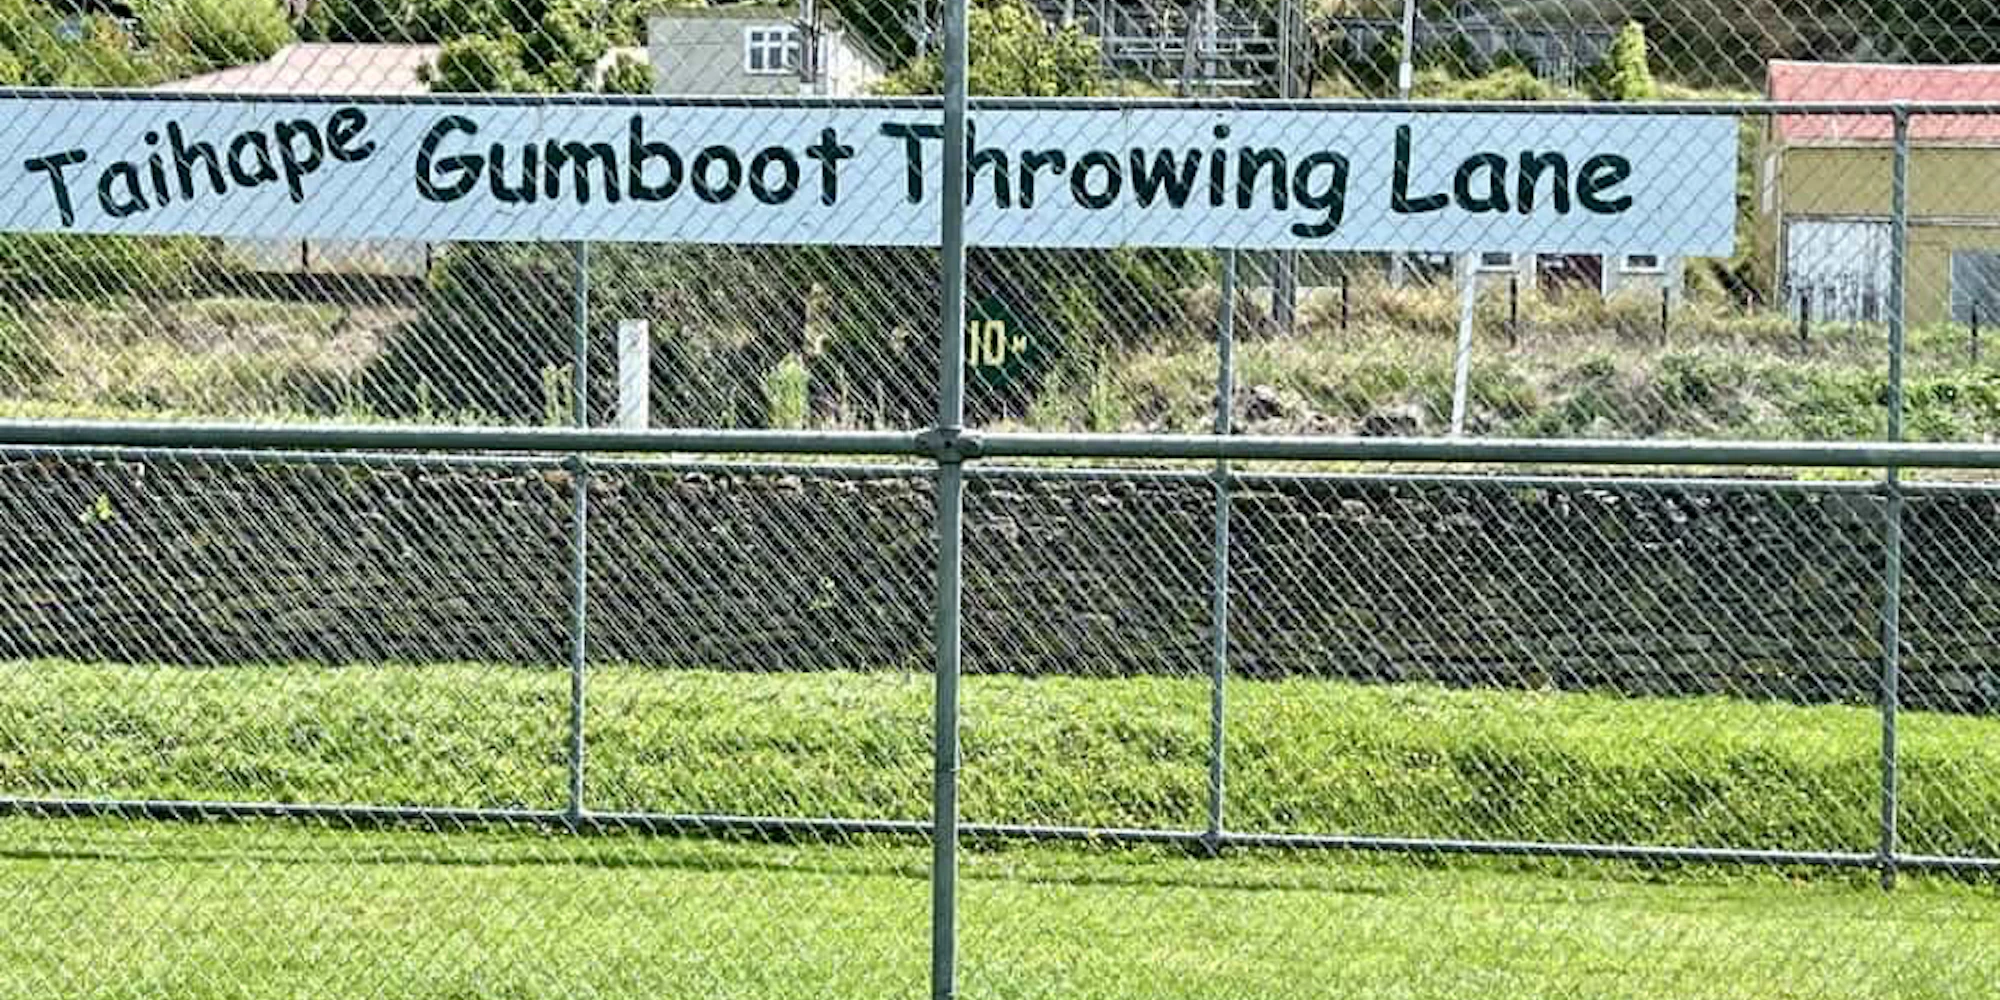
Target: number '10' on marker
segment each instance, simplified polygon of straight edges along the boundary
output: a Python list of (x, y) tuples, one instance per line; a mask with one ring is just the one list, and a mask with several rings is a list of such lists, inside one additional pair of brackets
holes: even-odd
[(968, 365), (975, 367), (1001, 367), (1008, 363), (1010, 355), (1017, 358), (1027, 351), (1027, 340), (1024, 334), (1015, 332), (1010, 335), (1007, 322), (1002, 319), (971, 319), (966, 324), (966, 352)]

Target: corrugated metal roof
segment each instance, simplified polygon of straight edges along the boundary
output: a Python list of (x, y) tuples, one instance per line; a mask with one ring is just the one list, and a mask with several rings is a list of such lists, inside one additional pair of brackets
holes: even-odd
[[(1772, 61), (1767, 72), (1769, 98), (1782, 101), (2000, 101), (2000, 65), (1930, 65)], [(1777, 123), (1778, 137), (1787, 142), (1885, 142), (1891, 139), (1894, 125), (1888, 116), (1780, 116)], [(1911, 139), (1939, 142), (2000, 143), (2000, 116), (1982, 115), (1942, 116), (1913, 116), (1910, 127)]]
[(421, 67), (433, 61), (440, 49), (438, 45), (334, 43), (300, 43), (285, 46), (264, 62), (232, 68), (160, 85), (155, 90), (186, 92), (305, 93), (372, 95), (409, 95), (429, 92), (418, 75)]

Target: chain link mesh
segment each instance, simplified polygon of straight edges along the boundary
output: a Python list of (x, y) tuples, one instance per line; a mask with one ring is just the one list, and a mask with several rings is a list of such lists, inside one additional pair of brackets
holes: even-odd
[[(967, 463), (956, 940), (963, 997), (1977, 997), (1992, 992), (2000, 832), (1995, 467), (1907, 478), (1879, 467), (1614, 469), (1555, 464), (1119, 462)], [(925, 992), (931, 917), (939, 462), (806, 456), (155, 448), (0, 444), (0, 997), (909, 997)], [(2000, 305), (1992, 113), (1911, 113), (1900, 201), (1894, 115), (1694, 107), (1694, 102), (2000, 101), (2000, 21), (1977, 5), (1614, 3), (1154, 3), (1149, 0), (975, 0), (968, 33), (974, 97), (1078, 98), (1025, 129), (976, 106), (970, 218), (988, 226), (1037, 182), (1046, 207), (1144, 174), (1028, 163), (1027, 153), (1100, 141), (1106, 108), (1142, 122), (1130, 141), (1250, 173), (1214, 195), (1341, 222), (1301, 163), (1256, 173), (1257, 116), (1287, 107), (1419, 128), (1410, 193), (1489, 203), (1408, 245), (1270, 250), (1187, 223), (1120, 241), (1129, 202), (1063, 235), (1084, 246), (1015, 246), (998, 226), (967, 253), (967, 425), (982, 431), (1817, 442), (1992, 442), (1997, 423), (1989, 333)], [(640, 220), (581, 245), (494, 210), (468, 239), (350, 233), (390, 192), (302, 176), (320, 200), (319, 230), (282, 236), (0, 231), (0, 419), (210, 423), (922, 432), (937, 422), (941, 266), (886, 198), (854, 220), (710, 223), (660, 238)], [(343, 100), (448, 109), (456, 98), (615, 125), (643, 113), (737, 129), (746, 149), (812, 141), (761, 113), (786, 105), (931, 121), (940, 89), (941, 6), (927, 1), (723, 5), (491, 0), (0, 0), (0, 143), (74, 122), (79, 142), (139, 142), (148, 101)], [(1733, 246), (1698, 256), (1664, 222), (1574, 251), (1522, 210), (1525, 156), (1590, 132), (1602, 108), (1542, 119), (1530, 105), (1466, 115), (1452, 133), (1421, 132), (1444, 113), (1358, 102), (1608, 102), (1631, 113), (1669, 201), (1725, 191)], [(654, 175), (520, 162), (533, 139), (494, 125), (489, 190), (635, 192)], [(205, 184), (199, 159), (116, 191), (93, 160), (70, 180), (83, 213), (134, 196), (159, 209)], [(2, 216), (48, 200), (49, 176), (9, 164)], [(898, 191), (905, 178), (849, 170), (845, 190)], [(1485, 150), (1491, 186), (1452, 167)], [(802, 200), (823, 176), (798, 152)]]

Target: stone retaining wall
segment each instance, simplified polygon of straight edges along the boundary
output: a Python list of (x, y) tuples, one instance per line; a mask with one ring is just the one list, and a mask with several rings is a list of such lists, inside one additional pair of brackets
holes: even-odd
[[(1241, 487), (1233, 506), (1232, 670), (1258, 678), (1293, 675), (1868, 702), (1877, 690), (1882, 501), (1869, 495), (1657, 488), (1638, 481), (1615, 490), (1319, 481)], [(0, 655), (181, 663), (479, 660), (557, 664), (568, 658), (569, 479), (561, 472), (37, 460), (0, 462)], [(594, 659), (747, 670), (928, 667), (932, 539), (929, 478), (601, 471), (592, 474), (590, 636)], [(1206, 674), (1210, 661), (1208, 574), (1214, 490), (1209, 484), (975, 479), (967, 503), (966, 668), (973, 671)], [(1911, 706), (1987, 712), (2000, 706), (2000, 498), (1914, 497), (1908, 504), (1904, 697)]]

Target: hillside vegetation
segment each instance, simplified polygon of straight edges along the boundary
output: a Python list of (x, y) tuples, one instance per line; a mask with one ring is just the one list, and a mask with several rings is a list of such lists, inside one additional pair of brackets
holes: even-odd
[[(568, 298), (558, 271), (542, 278), (491, 277), (520, 283), (505, 309), (482, 306), (470, 318), (450, 318), (451, 295), (387, 298), (350, 306), (244, 297), (202, 297), (166, 303), (117, 294), (88, 299), (32, 299), (0, 325), (0, 411), (11, 415), (531, 423), (567, 421)], [(1472, 359), (1468, 429), (1484, 435), (1857, 440), (1881, 436), (1886, 414), (1887, 346), (1880, 324), (1814, 323), (1802, 332), (1796, 321), (1694, 298), (1670, 311), (1663, 329), (1658, 298), (1520, 295), (1514, 320), (1504, 288), (1482, 292)], [(1435, 435), (1448, 427), (1458, 301), (1446, 287), (1395, 289), (1357, 278), (1343, 311), (1337, 288), (1310, 293), (1292, 338), (1265, 333), (1263, 298), (1253, 292), (1238, 308), (1236, 424), (1242, 432)], [(888, 341), (866, 344), (806, 317), (806, 352), (784, 351), (720, 302), (680, 299), (678, 321), (654, 325), (654, 422), (659, 425), (867, 427), (915, 425), (933, 375), (916, 316)], [(973, 416), (983, 422), (1038, 429), (1207, 431), (1213, 422), (1215, 292), (1212, 285), (1176, 293), (1157, 314), (1153, 335), (1134, 337), (1091, 325), (1069, 331), (1025, 376), (997, 387), (974, 380)], [(1911, 330), (1906, 368), (1907, 432), (1915, 440), (1984, 441), (2000, 435), (2000, 367), (1967, 327), (1942, 325)], [(615, 302), (603, 306), (593, 347), (593, 411), (602, 414), (612, 405)]]

